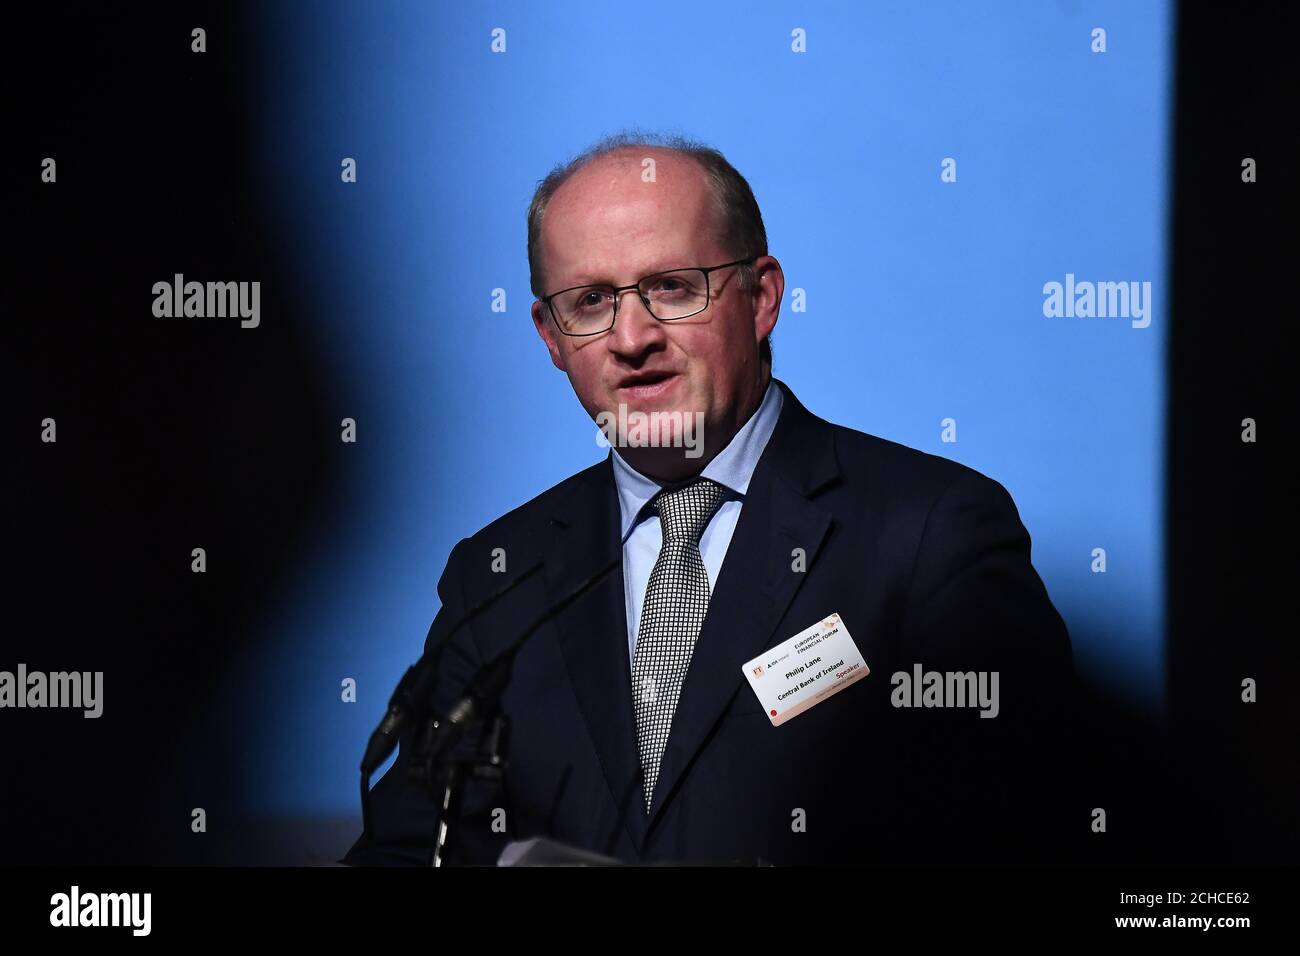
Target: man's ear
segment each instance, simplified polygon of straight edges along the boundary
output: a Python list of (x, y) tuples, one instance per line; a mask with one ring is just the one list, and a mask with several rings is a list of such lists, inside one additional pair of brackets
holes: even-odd
[(534, 300), (531, 309), (531, 314), (536, 330), (545, 343), (555, 368), (566, 372), (562, 359), (556, 331), (551, 321), (548, 307), (539, 300)]
[(753, 267), (757, 275), (757, 280), (752, 293), (754, 301), (755, 340), (760, 342), (767, 338), (776, 326), (784, 291), (784, 275), (781, 265), (773, 256), (758, 257)]

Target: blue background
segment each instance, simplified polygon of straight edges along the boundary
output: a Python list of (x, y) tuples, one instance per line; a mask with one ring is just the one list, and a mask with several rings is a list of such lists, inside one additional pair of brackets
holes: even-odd
[[(1172, 12), (1166, 3), (899, 3), (892, 5), (670, 2), (650, 5), (333, 3), (267, 5), (254, 43), (262, 49), (256, 179), (295, 266), (284, 278), (312, 318), (296, 332), (334, 378), (333, 421), (357, 419), (358, 444), (341, 446), (347, 464), (276, 610), (248, 623), (258, 651), (227, 663), (230, 685), (277, 733), (249, 735), (255, 766), (246, 783), (248, 805), (262, 815), (356, 815), (356, 763), (395, 683), (418, 655), (438, 604), (435, 586), (455, 542), (605, 454), (564, 375), (553, 368), (530, 322), (525, 213), (535, 185), (552, 167), (608, 132), (629, 126), (690, 135), (720, 148), (752, 185), (788, 285), (775, 340), (775, 371), (811, 410), (833, 421), (967, 463), (1008, 487), (1033, 538), (1033, 560), (1070, 629), (1080, 671), (1158, 718), (1164, 706), (1163, 524), (1166, 303)], [(1073, 272), (1080, 281), (1151, 281), (1155, 306), (1150, 327), (1135, 330), (1127, 319), (1044, 318), (1042, 285)], [(358, 182), (340, 182), (342, 158), (357, 159)], [(344, 677), (358, 682), (358, 703), (339, 701)], [(1090, 52), (1092, 28), (1107, 30), (1107, 53)], [(944, 157), (957, 159), (957, 183), (939, 181)], [(941, 419), (956, 418), (958, 442), (941, 442)], [(792, 29), (807, 30), (807, 53), (791, 53)], [(1095, 547), (1107, 550), (1107, 574), (1090, 571)], [(492, 29), (506, 29), (506, 53), (491, 53)], [(807, 312), (790, 310), (794, 289), (806, 290)], [(507, 312), (491, 311), (495, 288), (505, 289)]]

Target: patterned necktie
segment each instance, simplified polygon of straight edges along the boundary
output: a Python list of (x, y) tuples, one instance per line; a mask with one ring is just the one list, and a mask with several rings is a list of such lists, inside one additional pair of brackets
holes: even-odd
[(710, 594), (709, 582), (699, 548), (699, 538), (728, 491), (709, 479), (698, 479), (676, 490), (660, 492), (653, 501), (661, 522), (663, 542), (649, 579), (640, 617), (632, 671), (634, 708), (647, 814), (684, 678), (707, 610)]

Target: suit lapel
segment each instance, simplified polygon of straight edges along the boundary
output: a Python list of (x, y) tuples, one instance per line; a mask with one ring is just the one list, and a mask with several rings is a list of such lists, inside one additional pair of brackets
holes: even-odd
[[(643, 808), (632, 699), (623, 576), (621, 567), (555, 619), (571, 684), (599, 758), (614, 806), (622, 819), (622, 826), (639, 853), (646, 830), (646, 815)], [(621, 552), (619, 505), (610, 459), (588, 470), (585, 481), (577, 482), (569, 495), (558, 504), (550, 524), (554, 534), (545, 565), (547, 600), (553, 604)], [(594, 837), (607, 845), (594, 847), (601, 852), (612, 852), (617, 833), (599, 833)]]
[[(769, 645), (775, 628), (807, 575), (833, 522), (829, 513), (808, 498), (839, 475), (830, 426), (807, 411), (783, 383), (778, 382), (784, 394), (780, 419), (753, 475), (696, 645), (673, 719), (648, 820), (652, 827), (719, 718), (745, 682), (741, 666)], [(793, 570), (796, 547), (805, 553), (807, 572)]]

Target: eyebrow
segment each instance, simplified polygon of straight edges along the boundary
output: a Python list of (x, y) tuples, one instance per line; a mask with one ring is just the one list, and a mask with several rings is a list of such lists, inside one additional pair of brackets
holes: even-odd
[[(674, 264), (677, 259), (659, 260), (655, 266), (638, 274), (636, 280), (663, 272), (686, 268), (694, 268), (694, 266)], [(578, 278), (569, 284), (566, 288), (589, 285), (607, 285), (614, 286), (619, 284), (608, 278), (595, 278), (595, 273), (580, 273)]]

